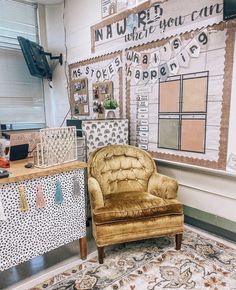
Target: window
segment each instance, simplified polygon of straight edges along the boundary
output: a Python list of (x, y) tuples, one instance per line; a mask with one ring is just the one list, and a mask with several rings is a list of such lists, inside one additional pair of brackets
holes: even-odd
[(179, 76), (171, 77), (165, 82), (159, 82), (159, 128), (158, 147), (162, 148), (201, 153), (205, 153), (206, 120), (207, 116), (207, 105), (208, 83), (208, 72), (198, 72), (200, 73), (187, 74)]
[(28, 69), (18, 43), (17, 36), (22, 36), (33, 41), (38, 42), (37, 6), (37, 5), (26, 1), (8, 0), (0, 0), (0, 68), (0, 123), (12, 124), (14, 129), (25, 127), (40, 127), (44, 126), (45, 121), (44, 104), (42, 80), (31, 76)]

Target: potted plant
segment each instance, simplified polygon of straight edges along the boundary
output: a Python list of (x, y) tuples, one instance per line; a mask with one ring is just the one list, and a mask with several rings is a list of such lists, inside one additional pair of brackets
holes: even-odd
[(109, 97), (104, 100), (103, 105), (106, 111), (106, 118), (114, 118), (116, 117), (116, 113), (115, 113), (117, 108), (119, 107), (117, 100), (116, 100), (113, 98)]

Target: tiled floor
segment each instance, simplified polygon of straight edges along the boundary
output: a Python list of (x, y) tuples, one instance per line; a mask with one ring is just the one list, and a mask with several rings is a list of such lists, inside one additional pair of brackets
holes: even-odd
[[(76, 265), (80, 262), (79, 244), (78, 240), (69, 244), (59, 248), (44, 255), (35, 258), (25, 263), (21, 264), (6, 271), (0, 273), (0, 290), (26, 290), (43, 281), (50, 277), (58, 274)], [(227, 245), (236, 249), (236, 244), (225, 240), (219, 237), (212, 235), (205, 231), (200, 230), (189, 226), (186, 227), (198, 232), (201, 234), (213, 239), (220, 241)], [(91, 227), (87, 228), (88, 255), (93, 255), (92, 253), (96, 251), (96, 245), (91, 233)]]

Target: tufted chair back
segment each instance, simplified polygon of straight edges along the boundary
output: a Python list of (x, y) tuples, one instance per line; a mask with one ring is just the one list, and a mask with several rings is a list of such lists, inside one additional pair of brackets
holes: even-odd
[(109, 146), (98, 149), (91, 154), (88, 162), (89, 172), (88, 171), (89, 176), (96, 178), (101, 188), (103, 195), (114, 194), (124, 192), (143, 192), (147, 191), (148, 183), (150, 177), (156, 170), (156, 164), (148, 153), (136, 147), (125, 145), (115, 145)]

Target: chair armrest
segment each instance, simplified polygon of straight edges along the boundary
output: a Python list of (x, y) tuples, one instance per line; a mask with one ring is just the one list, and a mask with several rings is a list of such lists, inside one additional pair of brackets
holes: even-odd
[(104, 203), (102, 191), (98, 182), (95, 178), (91, 177), (89, 177), (88, 182), (88, 190), (90, 194), (90, 197), (92, 208), (96, 208), (103, 207), (104, 205)]
[(148, 191), (149, 193), (162, 198), (165, 199), (173, 199), (177, 197), (178, 186), (178, 182), (174, 179), (167, 176), (156, 173), (155, 173), (151, 175), (151, 176), (148, 183)]

